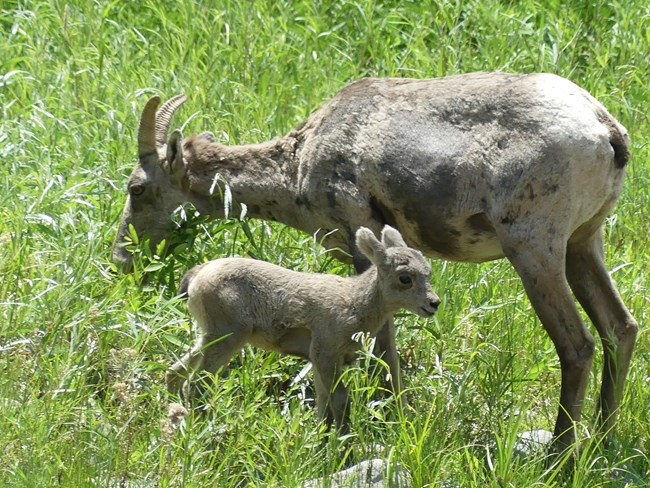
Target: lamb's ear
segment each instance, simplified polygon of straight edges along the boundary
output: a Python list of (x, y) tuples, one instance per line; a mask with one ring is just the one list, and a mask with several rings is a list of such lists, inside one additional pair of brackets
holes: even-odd
[(167, 144), (167, 162), (172, 178), (179, 180), (182, 178), (185, 172), (185, 162), (183, 157), (182, 144), (182, 134), (180, 130), (176, 128), (171, 135)]
[(383, 261), (385, 254), (385, 246), (378, 240), (370, 229), (361, 226), (356, 233), (356, 245), (357, 249), (373, 263), (376, 265)]
[(382, 241), (385, 247), (408, 247), (402, 236), (399, 231), (389, 225), (385, 225), (382, 231)]

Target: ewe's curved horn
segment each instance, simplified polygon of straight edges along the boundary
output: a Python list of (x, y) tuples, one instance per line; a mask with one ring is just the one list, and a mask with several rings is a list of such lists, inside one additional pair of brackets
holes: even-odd
[(147, 102), (142, 112), (138, 134), (138, 150), (140, 158), (156, 152), (157, 149), (155, 135), (156, 109), (160, 101), (160, 97), (154, 96)]
[(155, 137), (157, 145), (160, 146), (164, 145), (167, 141), (169, 127), (172, 116), (178, 107), (184, 103), (187, 98), (185, 94), (180, 94), (165, 102), (156, 115), (155, 126)]

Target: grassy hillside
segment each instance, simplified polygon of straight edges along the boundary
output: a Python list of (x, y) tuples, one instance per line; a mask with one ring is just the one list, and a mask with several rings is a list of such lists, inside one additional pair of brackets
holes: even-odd
[(185, 255), (153, 261), (147, 270), (131, 276), (115, 275), (108, 259), (124, 199), (126, 178), (136, 159), (136, 132), (141, 108), (152, 93), (167, 97), (184, 91), (189, 98), (172, 123), (188, 134), (210, 129), (224, 143), (256, 142), (286, 133), (349, 81), (366, 75), (428, 77), (474, 71), (553, 72), (573, 80), (599, 98), (630, 131), (633, 155), (622, 199), (606, 225), (607, 263), (641, 329), (614, 444), (605, 450), (589, 440), (601, 362), (597, 358), (579, 436), (586, 446), (577, 458), (571, 479), (537, 459), (521, 459), (511, 456), (516, 433), (535, 428), (553, 429), (559, 391), (559, 362), (514, 273), (506, 261), (475, 265), (434, 262), (433, 285), (444, 302), (437, 318), (426, 320), (407, 314), (398, 317), (400, 350), (412, 408), (402, 417), (391, 400), (376, 396), (377, 380), (363, 372), (375, 359), (366, 356), (345, 378), (353, 392), (354, 455), (359, 459), (381, 457), (409, 469), (415, 486), (438, 486), (448, 479), (460, 486), (642, 486), (650, 476), (650, 342), (647, 332), (650, 201), (649, 160), (650, 8), (645, 0), (580, 2), (471, 0), (467, 1), (217, 1), (213, 2), (5, 1), (0, 3), (0, 453), (0, 486), (293, 486), (337, 469), (341, 463), (336, 440), (323, 434), (314, 414), (310, 380), (293, 381), (304, 363), (247, 348), (211, 393), (207, 415), (192, 413), (176, 426), (169, 422), (163, 372), (191, 341), (191, 325), (183, 303), (173, 298), (178, 278), (190, 264), (221, 255), (250, 255), (296, 269), (349, 274), (314, 238), (277, 224), (237, 219), (208, 223), (199, 220), (179, 241), (187, 244)]

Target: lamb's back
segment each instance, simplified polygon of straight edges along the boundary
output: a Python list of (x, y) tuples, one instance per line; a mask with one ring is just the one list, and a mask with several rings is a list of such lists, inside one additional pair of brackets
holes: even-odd
[(316, 319), (325, 320), (333, 308), (342, 306), (350, 297), (354, 279), (325, 274), (297, 272), (264, 261), (242, 258), (223, 258), (206, 263), (192, 276), (188, 289), (191, 307), (198, 304), (240, 325), (278, 329), (301, 327), (311, 328), (311, 323)]

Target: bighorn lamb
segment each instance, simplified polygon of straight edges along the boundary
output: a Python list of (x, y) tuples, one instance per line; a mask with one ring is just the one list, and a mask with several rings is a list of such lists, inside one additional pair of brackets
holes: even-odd
[[(564, 78), (549, 74), (477, 73), (433, 79), (363, 79), (348, 85), (288, 135), (260, 144), (230, 147), (216, 143), (211, 132), (184, 139), (178, 130), (167, 136), (171, 116), (186, 97), (177, 95), (156, 112), (160, 98), (150, 98), (142, 113), (138, 138), (139, 159), (128, 182), (128, 195), (113, 251), (113, 260), (128, 271), (132, 258), (123, 245), (130, 225), (156, 243), (169, 236), (173, 229), (169, 214), (182, 202), (192, 202), (200, 212), (218, 216), (224, 211), (219, 191), (211, 191), (217, 174), (228, 182), (235, 201), (247, 203), (249, 216), (279, 221), (312, 234), (320, 229), (327, 234), (326, 245), (349, 252), (358, 271), (369, 265), (354, 243), (354, 230), (363, 225), (377, 232), (386, 223), (400, 230), (406, 242), (430, 256), (458, 261), (482, 262), (506, 256), (519, 274), (533, 306), (558, 351), (561, 367), (560, 405), (554, 432), (557, 444), (564, 447), (575, 440), (574, 422), (580, 419), (595, 346), (594, 338), (586, 327), (571, 296), (571, 289), (600, 334), (604, 357), (598, 419), (603, 433), (612, 430), (637, 334), (637, 324), (621, 300), (603, 261), (602, 223), (620, 195), (629, 156), (627, 132), (593, 96)], [(390, 366), (396, 391), (400, 386), (393, 324), (390, 320), (377, 336), (377, 346)]]
[(343, 432), (348, 431), (348, 394), (340, 379), (342, 367), (352, 361), (360, 345), (353, 337), (358, 333), (368, 333), (373, 336), (398, 309), (405, 308), (424, 317), (433, 316), (441, 302), (430, 286), (431, 267), (420, 252), (408, 247), (397, 230), (385, 225), (381, 241), (377, 240), (371, 230), (362, 227), (356, 233), (356, 247), (373, 265), (361, 274), (350, 278), (293, 271), (263, 261), (239, 258), (218, 259), (192, 268), (181, 281), (181, 292), (187, 292), (189, 308), (199, 327), (199, 337), (191, 351), (173, 365), (168, 375), (168, 387), (171, 392), (178, 393), (183, 380), (189, 378), (190, 373), (204, 371), (213, 374), (247, 343), (263, 348), (306, 358), (313, 363), (316, 391), (316, 399), (319, 415), (330, 423), (334, 421)]

